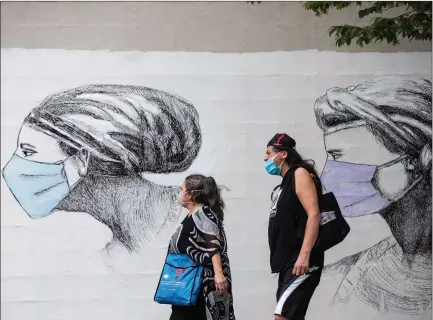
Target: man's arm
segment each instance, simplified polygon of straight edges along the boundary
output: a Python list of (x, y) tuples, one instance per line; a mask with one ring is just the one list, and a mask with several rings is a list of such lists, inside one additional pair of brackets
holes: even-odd
[(305, 233), (303, 242), (299, 256), (294, 269), (293, 273), (297, 275), (302, 275), (308, 270), (309, 264), (310, 253), (316, 242), (319, 230), (320, 220), (320, 212), (318, 202), (316, 187), (309, 172), (303, 168), (300, 168), (295, 171), (296, 193), (308, 217), (306, 225)]

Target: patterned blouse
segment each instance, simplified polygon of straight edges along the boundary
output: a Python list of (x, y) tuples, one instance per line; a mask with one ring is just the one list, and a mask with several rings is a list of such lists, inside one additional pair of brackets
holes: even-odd
[[(227, 244), (225, 232), (222, 223), (212, 211), (209, 207), (202, 206), (198, 211), (186, 217), (171, 238), (169, 249), (169, 253), (182, 254), (188, 254), (195, 262), (204, 266), (202, 292), (206, 305), (207, 320), (235, 320), (233, 305), (232, 289), (232, 285), (229, 261), (227, 253)], [(214, 281), (214, 272), (211, 258), (216, 253), (220, 253), (221, 257), (223, 272), (228, 282), (228, 294), (223, 297), (217, 292)]]

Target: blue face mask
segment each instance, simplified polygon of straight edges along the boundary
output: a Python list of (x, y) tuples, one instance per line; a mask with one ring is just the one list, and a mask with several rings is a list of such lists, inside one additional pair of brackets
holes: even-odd
[(274, 161), (275, 157), (279, 154), (277, 154), (273, 157), (268, 159), (265, 163), (265, 170), (271, 175), (280, 175), (282, 168), (283, 160), (280, 165), (281, 166), (276, 166), (275, 162)]
[(15, 154), (3, 169), (3, 177), (9, 188), (12, 193), (21, 206), (31, 218), (40, 218), (49, 215), (64, 198), (69, 194), (70, 190), (67, 180), (64, 168), (64, 163), (54, 164), (43, 163), (31, 161), (18, 156)]

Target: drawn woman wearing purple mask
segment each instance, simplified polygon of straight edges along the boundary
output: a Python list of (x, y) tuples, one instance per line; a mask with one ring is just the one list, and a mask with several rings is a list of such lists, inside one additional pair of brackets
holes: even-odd
[(382, 76), (348, 88), (332, 88), (315, 102), (315, 113), (318, 125), (324, 132), (324, 140), (328, 158), (321, 177), (324, 188), (329, 192), (334, 192), (346, 217), (356, 217), (369, 214), (380, 214), (389, 226), (392, 236), (384, 239), (372, 247), (327, 266), (324, 272), (324, 279), (330, 278), (337, 284), (338, 288), (331, 302), (334, 307), (344, 311), (350, 319), (350, 312), (363, 312), (363, 319), (423, 319), (431, 309), (431, 265), (432, 207), (431, 166), (432, 132), (431, 79)]

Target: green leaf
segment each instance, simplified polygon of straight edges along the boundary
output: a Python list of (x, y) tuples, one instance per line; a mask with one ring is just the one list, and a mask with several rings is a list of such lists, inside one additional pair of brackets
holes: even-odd
[[(393, 2), (385, 1), (368, 2), (350, 1), (328, 1), (316, 2), (304, 2), (303, 5), (306, 10), (313, 11), (315, 15), (319, 17), (328, 14), (330, 9), (342, 10), (351, 6), (364, 6), (358, 12), (358, 17), (362, 19), (368, 16), (372, 15), (371, 23), (365, 27), (360, 27), (347, 25), (341, 26), (332, 26), (328, 31), (329, 36), (335, 36), (336, 46), (350, 45), (354, 42), (361, 47), (372, 42), (380, 42), (385, 41), (390, 44), (397, 45), (400, 40), (405, 38), (411, 40), (431, 41), (432, 37), (432, 2), (422, 1), (397, 1)], [(400, 6), (404, 11), (399, 15), (385, 18), (383, 15), (386, 11)]]
[(329, 36), (332, 36), (336, 31), (337, 33), (338, 28), (339, 27), (334, 26), (330, 28), (328, 32)]

